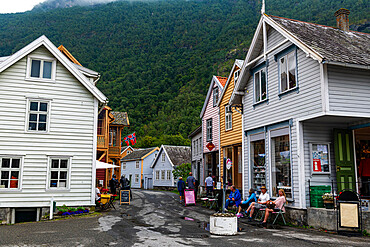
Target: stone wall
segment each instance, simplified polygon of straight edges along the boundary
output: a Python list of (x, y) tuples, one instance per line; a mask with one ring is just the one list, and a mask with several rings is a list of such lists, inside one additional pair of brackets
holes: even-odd
[(286, 213), (285, 215), (286, 221), (294, 225), (300, 226), (304, 225), (308, 225), (307, 220), (307, 211), (306, 209), (302, 209), (286, 206)]

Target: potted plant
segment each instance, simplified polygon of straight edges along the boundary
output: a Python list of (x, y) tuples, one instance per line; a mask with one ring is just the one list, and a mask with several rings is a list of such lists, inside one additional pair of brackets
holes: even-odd
[(334, 207), (334, 199), (333, 194), (330, 193), (326, 193), (322, 195), (323, 201), (324, 201), (324, 205), (326, 209), (333, 209)]

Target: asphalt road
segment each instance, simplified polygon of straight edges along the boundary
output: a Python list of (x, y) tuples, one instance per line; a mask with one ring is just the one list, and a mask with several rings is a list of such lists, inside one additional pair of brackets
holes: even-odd
[[(256, 246), (301, 246), (369, 246), (370, 238), (347, 237), (310, 230), (289, 227), (269, 228), (265, 229), (252, 224), (247, 224), (244, 218), (238, 222), (242, 230), (235, 236), (216, 236), (209, 234), (206, 228), (209, 221), (209, 216), (214, 212), (199, 206), (191, 206), (185, 207), (179, 204), (177, 195), (169, 192), (134, 190), (134, 197), (130, 205), (116, 205), (117, 209), (95, 217), (75, 218), (64, 220), (41, 222), (19, 224), (7, 226), (0, 226), (0, 246), (162, 246)], [(184, 217), (192, 219), (185, 221)]]

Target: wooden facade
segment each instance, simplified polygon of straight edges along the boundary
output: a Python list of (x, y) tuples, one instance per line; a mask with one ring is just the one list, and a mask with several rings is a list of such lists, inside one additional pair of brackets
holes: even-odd
[[(243, 60), (236, 60), (227, 81), (223, 91), (222, 92), (218, 104), (219, 108), (220, 134), (220, 163), (222, 164), (224, 157), (231, 159), (233, 164), (231, 169), (227, 171), (226, 175), (238, 189), (242, 189), (242, 178), (243, 180), (242, 171), (242, 114), (233, 108), (234, 109), (229, 108), (229, 101), (235, 86), (235, 76), (237, 76), (242, 66)], [(221, 164), (220, 169), (221, 178), (223, 176), (223, 167)], [(227, 120), (228, 124), (225, 124)]]

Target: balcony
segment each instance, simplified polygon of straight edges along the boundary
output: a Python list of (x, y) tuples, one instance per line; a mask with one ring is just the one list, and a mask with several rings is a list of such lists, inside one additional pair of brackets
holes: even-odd
[(118, 145), (117, 147), (110, 146), (109, 149), (109, 154), (110, 158), (112, 156), (120, 156), (121, 154), (121, 149)]
[(97, 135), (97, 147), (100, 148), (107, 148), (106, 141), (106, 139), (104, 135)]

